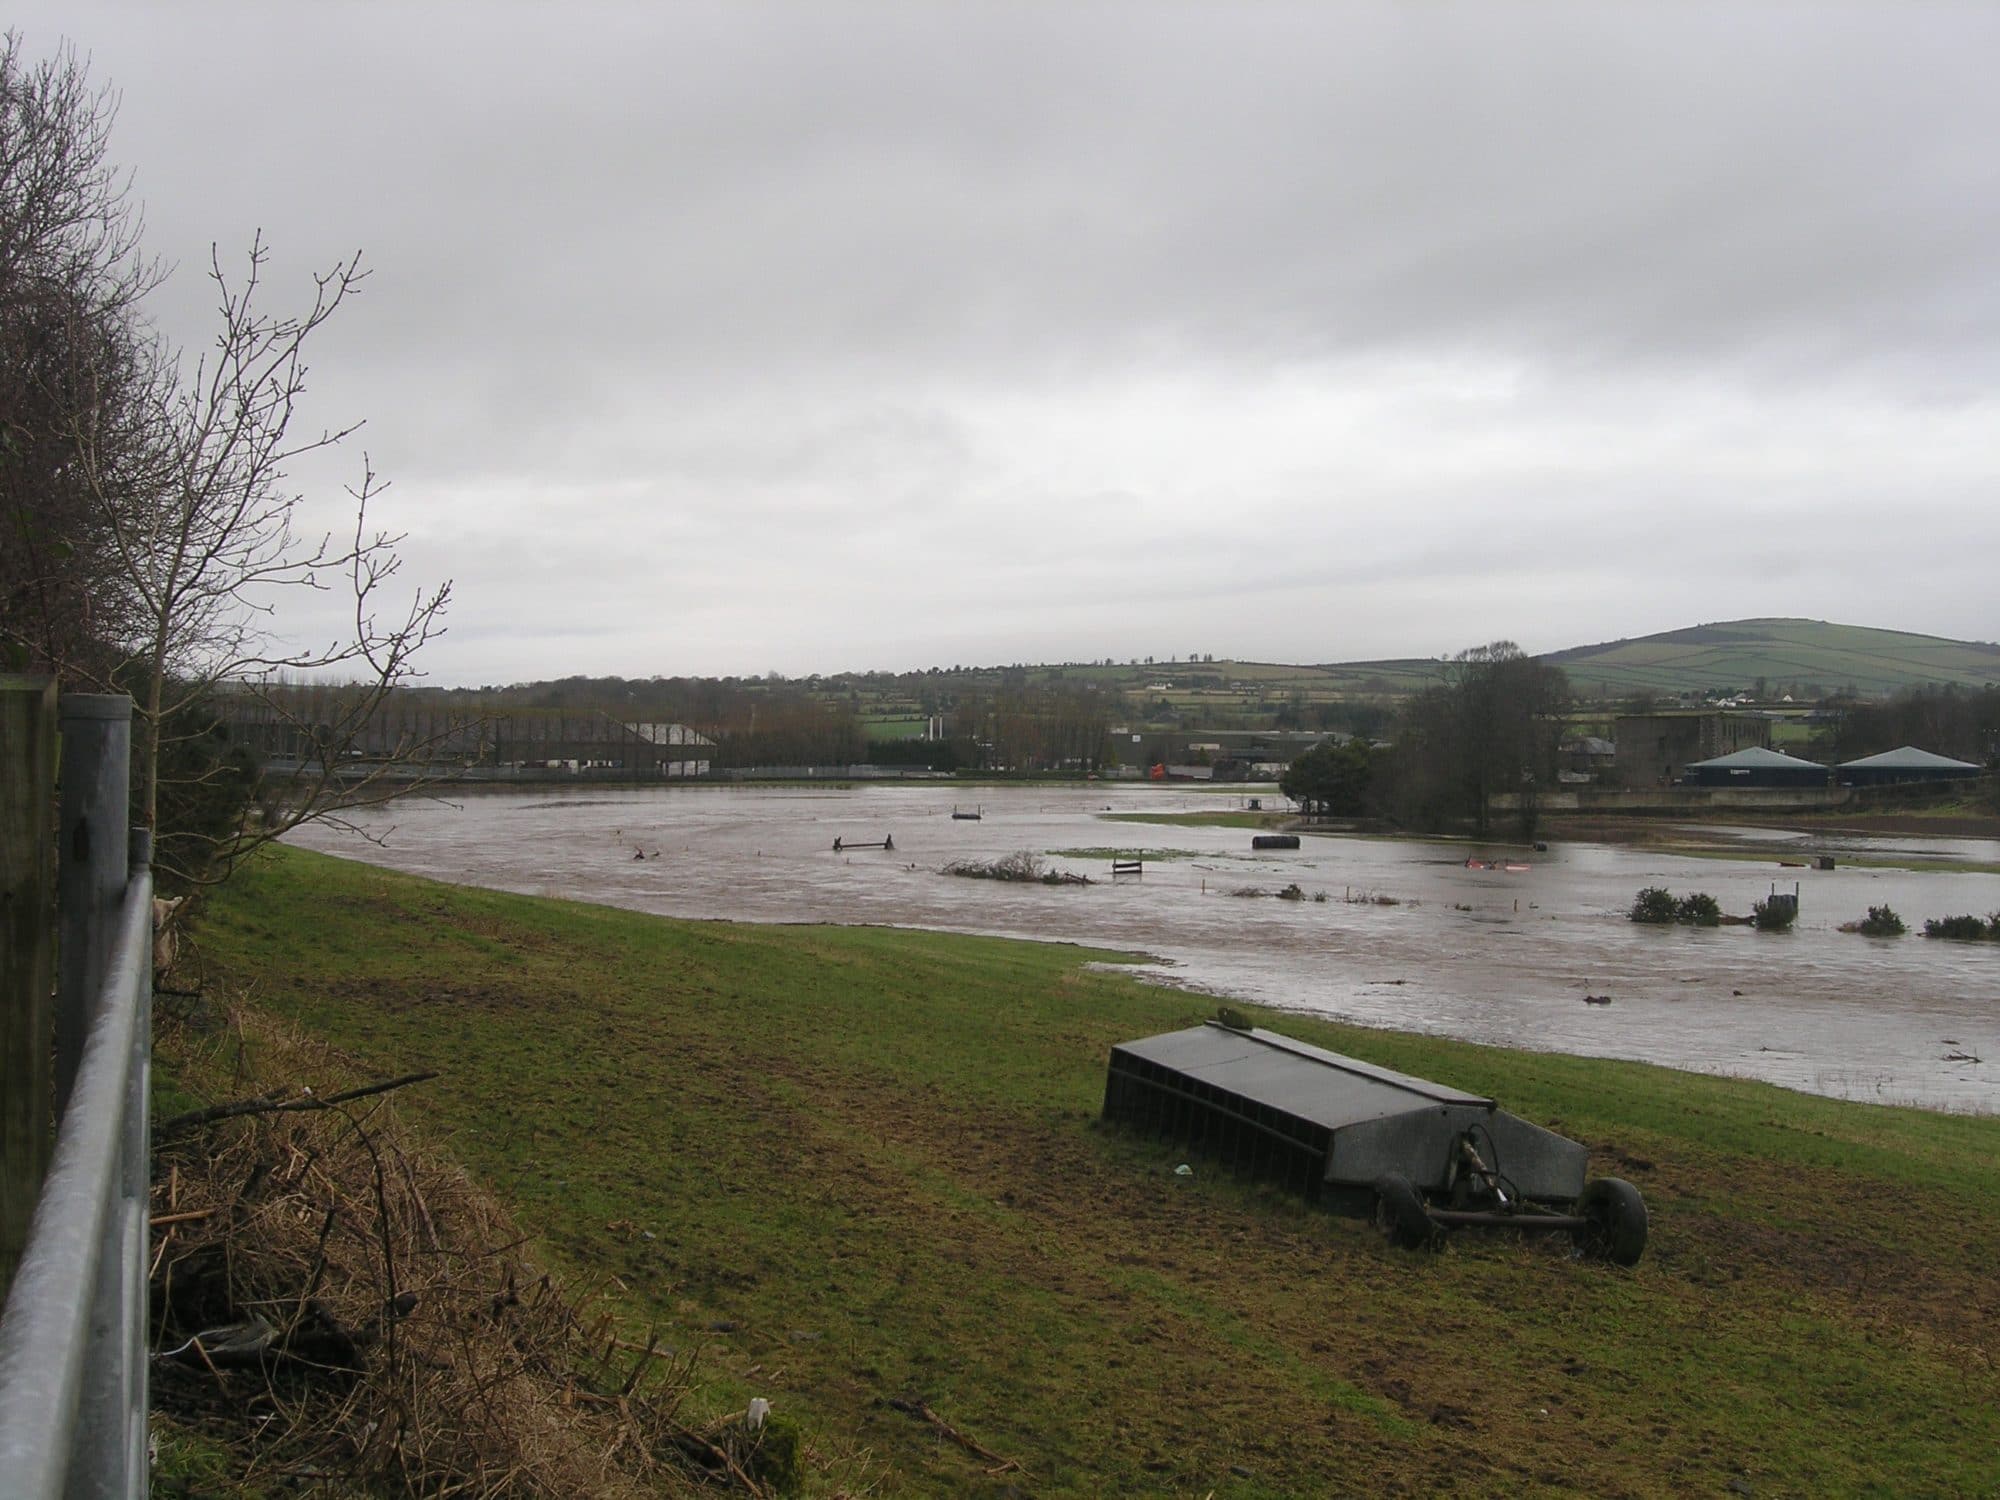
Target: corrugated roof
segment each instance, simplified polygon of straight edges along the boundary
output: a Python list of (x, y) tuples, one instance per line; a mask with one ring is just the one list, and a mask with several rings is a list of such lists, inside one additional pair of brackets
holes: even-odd
[(1206, 1023), (1197, 1027), (1122, 1044), (1116, 1048), (1247, 1100), (1257, 1102), (1330, 1129), (1447, 1104), (1493, 1108), (1492, 1100), (1356, 1060), (1257, 1027), (1246, 1031)]
[(1981, 768), (1975, 764), (1955, 759), (1907, 745), (1893, 750), (1841, 763), (1840, 769), (1854, 768), (1894, 770), (1962, 770), (1977, 773)]
[(1701, 768), (1728, 769), (1780, 769), (1824, 771), (1829, 767), (1777, 751), (1758, 747), (1751, 747), (1725, 755), (1689, 764), (1683, 769), (1690, 770)]

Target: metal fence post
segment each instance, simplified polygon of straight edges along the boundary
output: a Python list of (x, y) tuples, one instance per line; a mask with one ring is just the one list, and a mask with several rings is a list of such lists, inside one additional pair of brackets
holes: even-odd
[(55, 1108), (59, 1120), (66, 1110), (103, 981), (127, 879), (132, 700), (125, 695), (63, 694), (60, 700), (60, 802), (58, 856), (58, 985), (55, 1024)]
[(48, 1059), (53, 1031), (55, 858), (54, 841), (57, 700), (54, 678), (0, 677), (0, 1295), (4, 1295), (24, 1244), (49, 1157), (52, 1138), (52, 1080)]
[(148, 1110), (153, 925), (149, 835), (129, 831), (130, 699), (84, 695), (62, 698), (57, 893), (56, 1105), (61, 1114), (52, 1157), (0, 1324), (0, 1493), (52, 1500), (55, 1495), (136, 1498), (147, 1490), (147, 1257), (149, 1189)]

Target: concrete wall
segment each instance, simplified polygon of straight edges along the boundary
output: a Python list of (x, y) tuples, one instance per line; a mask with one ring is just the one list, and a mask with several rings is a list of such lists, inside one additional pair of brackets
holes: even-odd
[[(1610, 814), (1629, 813), (1681, 813), (1697, 815), (1706, 810), (1723, 808), (1747, 811), (1823, 811), (1849, 806), (1856, 802), (1855, 789), (1842, 787), (1780, 788), (1676, 787), (1588, 788), (1540, 793), (1536, 804), (1543, 813)], [(1490, 799), (1490, 807), (1497, 812), (1516, 810), (1520, 801), (1517, 794), (1499, 794)]]
[[(1782, 812), (1910, 808), (1968, 797), (1992, 802), (2000, 792), (1991, 773), (1974, 781), (1858, 787), (1802, 787), (1798, 788), (1696, 787), (1581, 788), (1541, 792), (1536, 804), (1544, 813), (1603, 814), (1698, 814), (1713, 809)], [(1499, 794), (1489, 804), (1494, 812), (1511, 812), (1518, 808), (1518, 794)]]

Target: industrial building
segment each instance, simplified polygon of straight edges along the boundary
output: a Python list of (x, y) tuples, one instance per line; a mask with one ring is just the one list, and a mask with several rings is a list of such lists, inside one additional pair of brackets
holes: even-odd
[(1680, 778), (1684, 785), (1710, 787), (1827, 787), (1835, 775), (1829, 767), (1767, 748), (1753, 747), (1686, 765)]
[(1893, 750), (1844, 762), (1836, 768), (1842, 784), (1859, 786), (1946, 781), (1978, 777), (1983, 769), (1977, 765), (1906, 745)]

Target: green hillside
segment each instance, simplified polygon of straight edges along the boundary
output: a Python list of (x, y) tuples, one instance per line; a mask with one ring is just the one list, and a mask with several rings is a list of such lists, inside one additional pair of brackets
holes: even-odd
[[(1717, 623), (1546, 653), (1544, 659), (1564, 669), (1574, 687), (1586, 695), (1721, 693), (1757, 690), (1773, 698), (1789, 693), (1802, 701), (1848, 692), (1881, 698), (1912, 687), (1947, 684), (1975, 690), (2000, 684), (2000, 644), (1801, 619), (1762, 618)], [(1089, 679), (1148, 701), (1165, 699), (1181, 710), (1232, 708), (1248, 714), (1290, 694), (1309, 704), (1346, 699), (1396, 699), (1437, 682), (1445, 661), (1431, 657), (1289, 665), (1216, 659), (1035, 668), (1033, 674)]]
[[(1381, 734), (1396, 703), (1443, 679), (1449, 656), (1284, 663), (1192, 656), (943, 667), (898, 672), (855, 671), (788, 679), (578, 677), (486, 689), (412, 689), (413, 700), (460, 712), (600, 713), (694, 723), (711, 733), (735, 732), (739, 744), (756, 723), (797, 727), (795, 712), (853, 714), (871, 741), (920, 737), (929, 719), (1009, 697), (1026, 701), (1085, 688), (1116, 696), (1104, 709), (1110, 723), (1189, 734), (1290, 730)], [(1789, 695), (1802, 704), (1845, 693), (1883, 699), (1913, 687), (1950, 685), (1974, 691), (2000, 685), (2000, 645), (1801, 619), (1753, 619), (1718, 623), (1548, 652), (1543, 659), (1562, 668), (1584, 699), (1749, 693), (1771, 701)]]
[(1869, 696), (1883, 696), (1911, 687), (1932, 684), (1977, 688), (2000, 684), (2000, 645), (1801, 619), (1753, 619), (1713, 624), (1549, 653), (1545, 659), (1564, 669), (1575, 687), (1622, 693), (1649, 691), (1664, 693), (1750, 690), (1761, 678), (1768, 694), (1815, 698), (1850, 689)]

